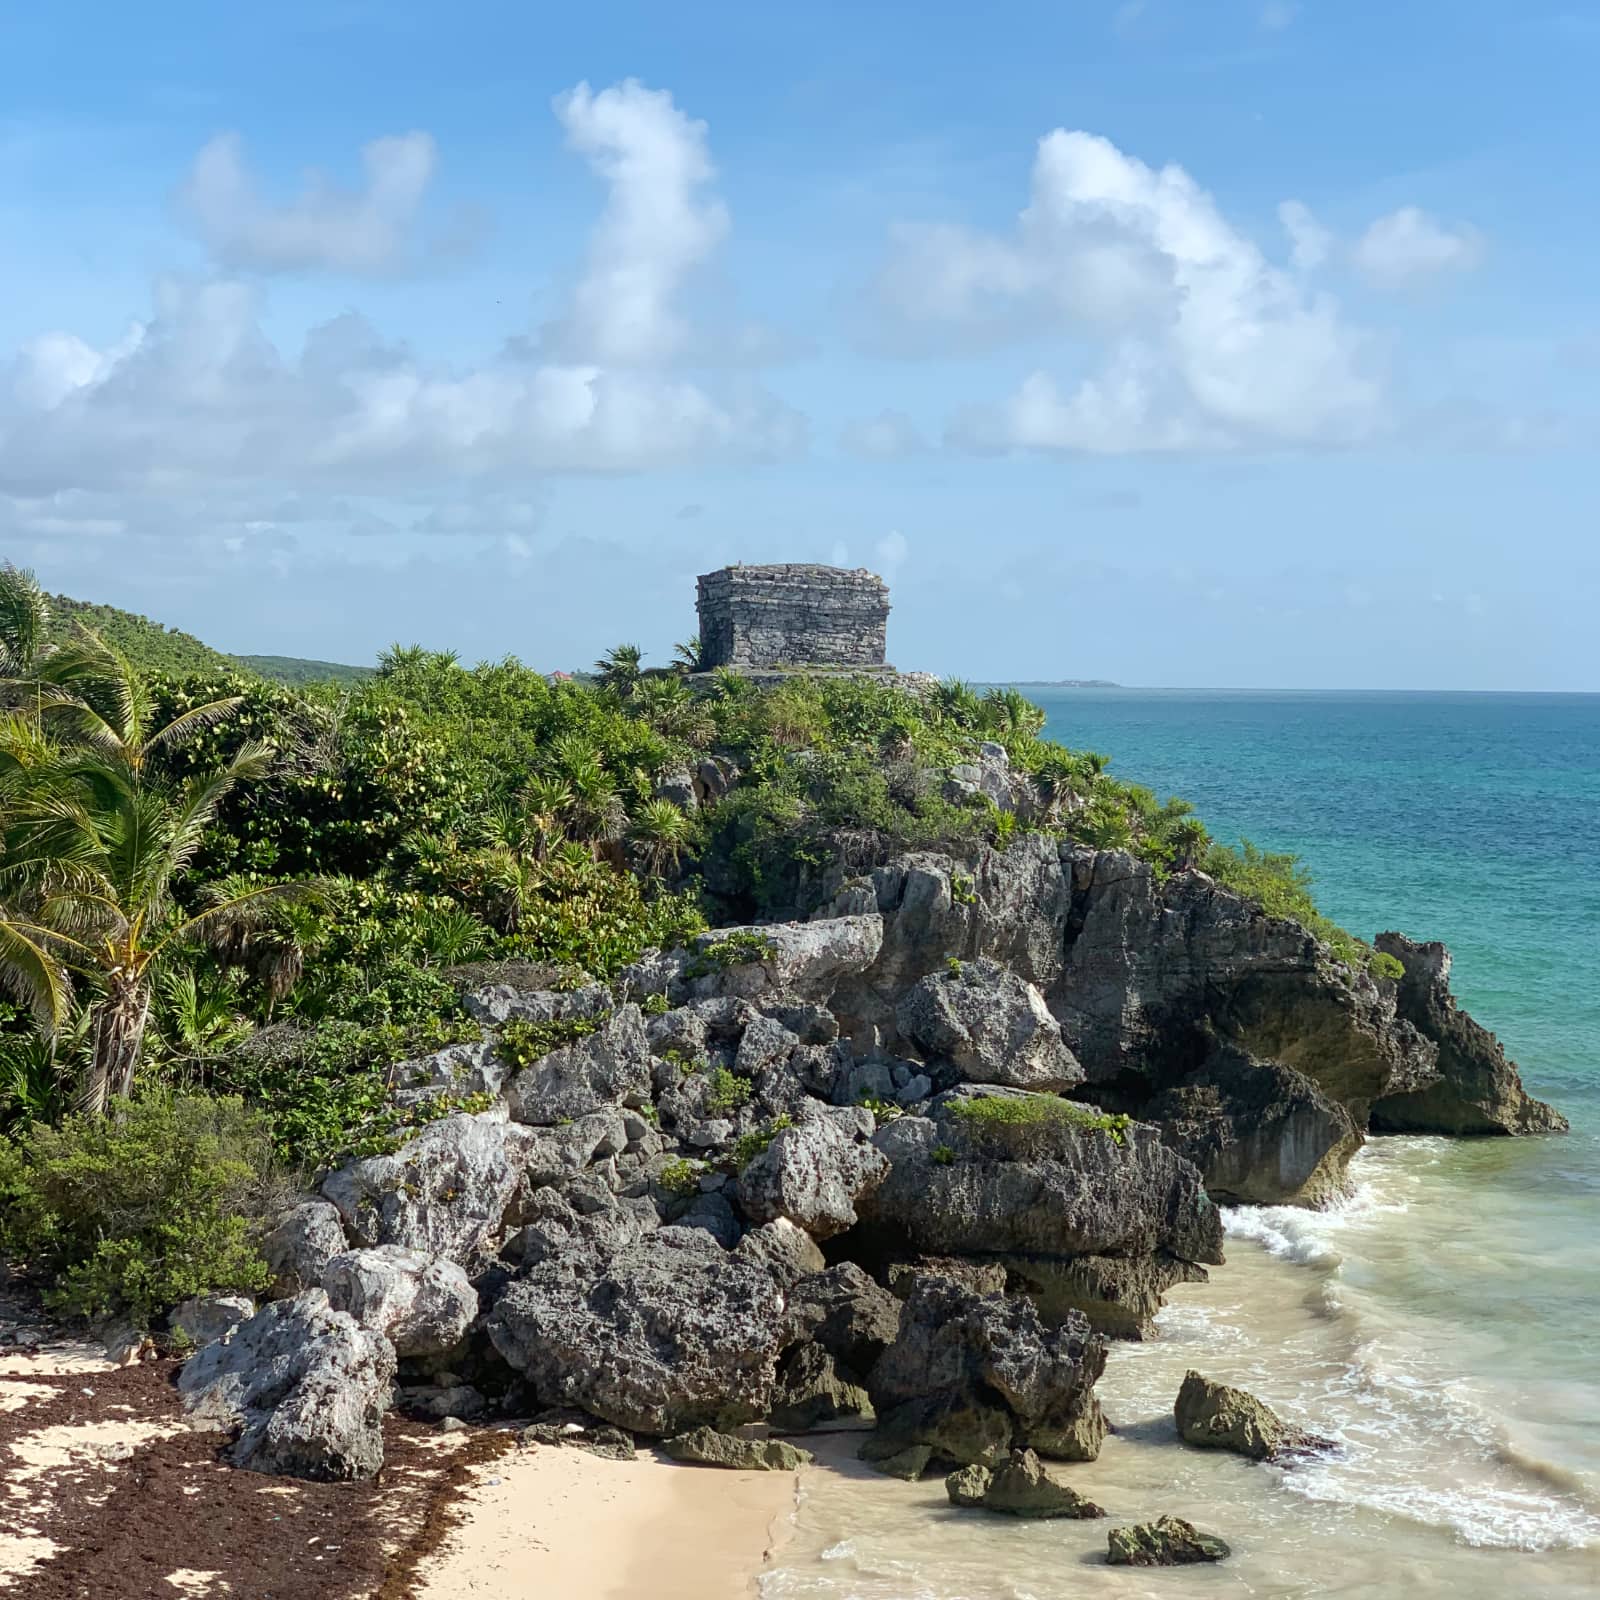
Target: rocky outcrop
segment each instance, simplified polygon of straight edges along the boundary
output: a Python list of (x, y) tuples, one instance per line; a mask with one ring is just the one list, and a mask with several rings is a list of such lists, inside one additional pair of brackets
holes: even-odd
[(1226, 1559), (1231, 1553), (1226, 1543), (1216, 1536), (1200, 1532), (1184, 1519), (1164, 1516), (1151, 1523), (1113, 1529), (1108, 1534), (1108, 1564), (1145, 1567), (1189, 1565), (1216, 1562)]
[(460, 1342), (478, 1312), (478, 1296), (461, 1267), (449, 1261), (392, 1245), (347, 1252), (331, 1259), (324, 1271), (323, 1286), (333, 1310), (348, 1313), (364, 1328), (387, 1337), (400, 1358), (417, 1358), (441, 1354)]
[(327, 1262), (349, 1247), (339, 1209), (326, 1200), (309, 1200), (286, 1212), (263, 1240), (262, 1251), (272, 1278), (272, 1292), (275, 1297), (286, 1298), (320, 1285)]
[(764, 1151), (747, 1164), (738, 1178), (738, 1196), (746, 1216), (758, 1224), (786, 1217), (819, 1241), (849, 1230), (857, 1220), (857, 1206), (889, 1176), (889, 1161), (867, 1140), (873, 1132), (873, 1116), (865, 1110), (826, 1111), (818, 1108), (799, 1124), (780, 1131)]
[(720, 1432), (708, 1427), (701, 1427), (663, 1441), (661, 1448), (670, 1459), (680, 1462), (744, 1471), (795, 1471), (813, 1459), (811, 1453), (777, 1439), (757, 1439)]
[(1155, 1336), (1155, 1317), (1162, 1308), (1166, 1291), (1176, 1284), (1207, 1281), (1205, 1269), (1166, 1254), (1117, 1257), (1094, 1255), (1067, 1258), (1036, 1254), (1009, 1253), (995, 1258), (1008, 1287), (1028, 1294), (1049, 1326), (1061, 1323), (1070, 1311), (1082, 1311), (1094, 1331), (1110, 1338), (1144, 1340)]
[(866, 1386), (852, 1377), (834, 1356), (816, 1344), (802, 1344), (785, 1356), (779, 1369), (768, 1419), (772, 1428), (781, 1433), (805, 1433), (829, 1423), (871, 1419), (874, 1413)]
[(882, 917), (868, 914), (815, 921), (721, 928), (700, 936), (687, 952), (677, 952), (670, 994), (681, 1001), (731, 997), (755, 999), (772, 994), (827, 1001), (841, 981), (856, 976), (872, 965), (883, 943)]
[(1146, 1103), (1142, 1113), (1160, 1126), (1164, 1141), (1200, 1170), (1208, 1193), (1220, 1204), (1328, 1206), (1345, 1196), (1347, 1165), (1365, 1140), (1347, 1110), (1300, 1073), (1278, 1063), (1257, 1060), (1236, 1047), (1217, 1042), (1203, 1067)]
[(533, 1136), (509, 1122), (503, 1108), (478, 1114), (452, 1116), (431, 1124), (397, 1153), (361, 1160), (327, 1176), (321, 1192), (336, 1206), (352, 1239), (363, 1246), (396, 1245), (471, 1266), (492, 1255), (503, 1234), (507, 1213), (524, 1180), (524, 1164)]
[(506, 1097), (512, 1118), (519, 1123), (546, 1126), (565, 1124), (605, 1108), (644, 1106), (651, 1101), (650, 1051), (640, 1008), (631, 1004), (616, 1008), (592, 1034), (551, 1052), (519, 1073), (507, 1084)]
[[(1222, 1223), (1194, 1168), (1163, 1144), (1156, 1128), (1139, 1124), (1109, 1130), (1096, 1109), (1009, 1091), (956, 1091), (936, 1102), (931, 1117), (901, 1117), (879, 1131), (874, 1143), (891, 1160), (891, 1175), (864, 1206), (869, 1221), (896, 1229), (914, 1249), (930, 1252), (1001, 1254), (1015, 1252), (1064, 1257), (1100, 1255), (1149, 1256), (1160, 1252), (1193, 1263), (1221, 1262)], [(1008, 1097), (1025, 1110), (1014, 1122), (973, 1112), (974, 1101)]]
[(1296, 1455), (1320, 1452), (1333, 1448), (1332, 1442), (1283, 1422), (1269, 1407), (1245, 1391), (1213, 1382), (1192, 1370), (1187, 1373), (1175, 1403), (1174, 1414), (1180, 1435), (1191, 1445), (1230, 1451), (1257, 1460), (1279, 1460)]
[(993, 1469), (978, 1465), (968, 1466), (946, 1479), (947, 1492), (952, 1505), (1032, 1519), (1095, 1519), (1105, 1517), (1105, 1510), (1051, 1475), (1032, 1450), (1016, 1451)]
[(935, 1068), (937, 1079), (1009, 1086), (1029, 1090), (1059, 1092), (1083, 1081), (1083, 1069), (1062, 1040), (1060, 1028), (1035, 986), (993, 960), (983, 958), (922, 978), (897, 1006), (898, 1032)]
[(723, 1426), (758, 1420), (770, 1404), (781, 1342), (782, 1294), (773, 1276), (752, 1260), (728, 1253), (703, 1230), (666, 1226), (606, 1260), (577, 1256), (549, 1260), (509, 1285), (486, 1321), (492, 1343), (545, 1404), (575, 1406), (634, 1432), (665, 1436), (701, 1425)]
[(192, 1424), (217, 1427), (237, 1434), (228, 1456), (234, 1464), (257, 1471), (320, 1480), (341, 1480), (371, 1476), (382, 1464), (381, 1418), (389, 1403), (396, 1356), (387, 1339), (358, 1325), (354, 1318), (331, 1307), (324, 1291), (313, 1289), (269, 1305), (223, 1340), (208, 1345), (183, 1366), (177, 1386)]
[(1383, 1132), (1432, 1132), (1459, 1135), (1541, 1134), (1567, 1131), (1568, 1123), (1560, 1113), (1524, 1093), (1515, 1063), (1510, 1062), (1496, 1037), (1459, 1008), (1449, 988), (1451, 954), (1440, 942), (1418, 943), (1391, 931), (1378, 935), (1377, 948), (1401, 961), (1406, 973), (1399, 983), (1398, 1003), (1401, 1016), (1438, 1047), (1439, 1080), (1418, 1088), (1382, 1098), (1373, 1106), (1372, 1127)]
[(919, 1279), (902, 1308), (899, 1333), (872, 1370), (868, 1388), (879, 1419), (873, 1451), (880, 1459), (916, 1446), (928, 1447), (934, 1458), (960, 1465), (998, 1463), (1015, 1447), (1062, 1459), (1094, 1459), (1106, 1429), (1092, 1390), (1104, 1368), (1105, 1346), (1091, 1336), (1085, 1318), (1075, 1314), (1060, 1327), (1047, 1329), (1026, 1297), (976, 1296), (949, 1278), (930, 1274)]
[(254, 1315), (256, 1307), (251, 1299), (240, 1295), (208, 1295), (194, 1297), (182, 1303), (169, 1314), (168, 1323), (172, 1332), (193, 1347), (199, 1348), (226, 1337), (237, 1327)]

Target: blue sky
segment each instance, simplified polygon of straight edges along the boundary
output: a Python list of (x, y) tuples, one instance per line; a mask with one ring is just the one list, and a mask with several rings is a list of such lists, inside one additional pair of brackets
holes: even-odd
[(0, 548), (64, 591), (141, 609), (229, 648), (364, 660), (395, 639), (569, 666), (629, 638), (660, 660), (692, 627), (693, 575), (728, 560), (832, 559), (889, 575), (895, 662), (974, 678), (1100, 676), (1141, 684), (1599, 689), (1600, 297), (1595, 281), (1600, 5), (1358, 0), (1072, 0), (1035, 4), (443, 6), (328, 0), (318, 5), (41, 8), (0, 21)]

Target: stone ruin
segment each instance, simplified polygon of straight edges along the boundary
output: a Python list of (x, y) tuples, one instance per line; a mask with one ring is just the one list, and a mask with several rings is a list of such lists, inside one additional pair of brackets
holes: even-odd
[(727, 567), (698, 578), (698, 607), (702, 671), (722, 666), (761, 670), (826, 667), (885, 672), (886, 628), (889, 610), (888, 589), (882, 579), (867, 570), (793, 563), (772, 565)]

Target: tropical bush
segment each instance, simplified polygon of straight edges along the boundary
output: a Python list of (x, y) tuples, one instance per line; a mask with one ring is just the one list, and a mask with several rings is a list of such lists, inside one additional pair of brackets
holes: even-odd
[(253, 1291), (265, 1286), (266, 1269), (255, 1243), (255, 1231), (275, 1195), (270, 1139), (263, 1118), (233, 1097), (150, 1095), (135, 1102), (117, 1102), (109, 1116), (71, 1115), (58, 1128), (37, 1122), (14, 1142), (0, 1141), (0, 1248), (51, 1274), (46, 1302), (63, 1313), (94, 1317), (125, 1316), (143, 1324), (159, 1311), (197, 1293), (218, 1290)]

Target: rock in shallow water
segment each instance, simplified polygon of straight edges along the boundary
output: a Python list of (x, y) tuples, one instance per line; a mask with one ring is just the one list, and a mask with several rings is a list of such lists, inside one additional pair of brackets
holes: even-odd
[(1226, 1559), (1231, 1553), (1227, 1544), (1215, 1536), (1201, 1532), (1185, 1520), (1164, 1515), (1152, 1523), (1113, 1529), (1108, 1534), (1108, 1563), (1114, 1565), (1143, 1566), (1172, 1566), (1216, 1562)]
[(992, 1469), (974, 1464), (946, 1478), (946, 1488), (952, 1504), (966, 1508), (977, 1508), (1021, 1518), (1086, 1520), (1104, 1517), (1104, 1509), (1050, 1475), (1032, 1450), (1014, 1451), (1009, 1459)]
[(1227, 1450), (1258, 1460), (1277, 1460), (1284, 1457), (1333, 1449), (1333, 1442), (1283, 1422), (1268, 1406), (1243, 1390), (1213, 1382), (1192, 1370), (1187, 1373), (1173, 1409), (1180, 1434), (1190, 1445)]

